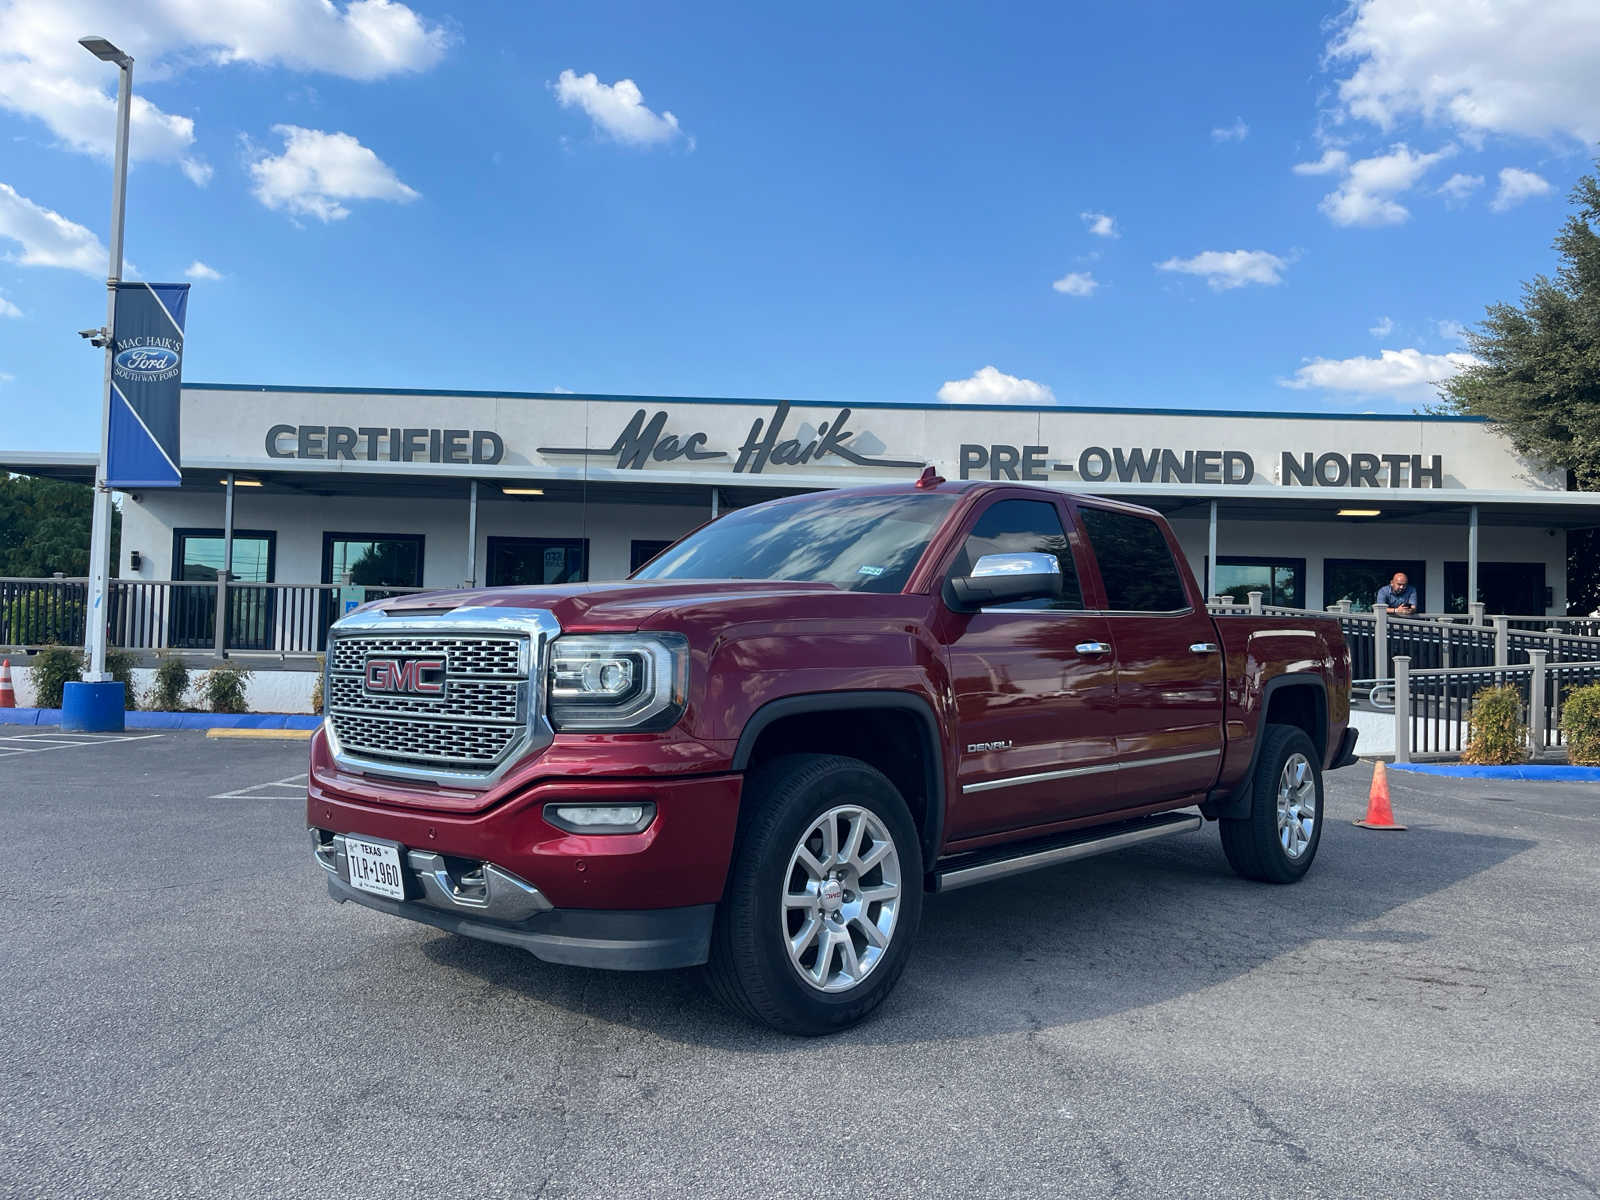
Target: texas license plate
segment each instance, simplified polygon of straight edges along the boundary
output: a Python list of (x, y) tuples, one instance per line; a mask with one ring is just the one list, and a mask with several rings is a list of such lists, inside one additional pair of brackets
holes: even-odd
[(396, 844), (369, 840), (345, 835), (350, 884), (357, 889), (396, 900), (405, 900), (399, 848)]

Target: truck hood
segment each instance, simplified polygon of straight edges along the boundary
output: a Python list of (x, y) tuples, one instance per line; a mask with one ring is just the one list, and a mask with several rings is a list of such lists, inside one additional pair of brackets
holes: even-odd
[(443, 613), (459, 608), (486, 607), (548, 609), (566, 632), (599, 632), (632, 630), (648, 624), (653, 617), (667, 609), (684, 609), (752, 600), (779, 601), (787, 597), (847, 594), (831, 584), (737, 579), (666, 582), (649, 580), (551, 586), (462, 589), (405, 595), (366, 606), (366, 610), (376, 610), (399, 615), (409, 613)]

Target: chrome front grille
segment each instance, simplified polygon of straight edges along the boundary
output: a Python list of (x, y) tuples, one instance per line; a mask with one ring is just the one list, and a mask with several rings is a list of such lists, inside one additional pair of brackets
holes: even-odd
[(330, 677), (329, 707), (337, 712), (394, 715), (406, 714), (429, 717), (451, 717), (481, 721), (521, 722), (526, 719), (521, 707), (526, 685), (514, 680), (494, 681), (467, 679), (446, 675), (444, 695), (438, 697), (389, 694), (374, 696), (366, 693), (362, 674), (335, 674)]
[(355, 635), (336, 639), (330, 648), (330, 668), (335, 673), (362, 673), (368, 656), (443, 657), (448, 659), (450, 672), (462, 677), (526, 679), (527, 669), (524, 653), (527, 637), (429, 636), (406, 637)]
[(493, 766), (518, 738), (521, 731), (515, 726), (405, 719), (393, 717), (372, 717), (354, 714), (333, 714), (333, 722), (341, 745), (345, 750), (368, 756), (457, 766), (485, 768)]
[(388, 616), (381, 610), (359, 613), (336, 624), (330, 632), (325, 693), (327, 725), (335, 758), (347, 768), (423, 778), (450, 784), (485, 786), (520, 757), (520, 752), (549, 741), (549, 728), (540, 711), (539, 674), (546, 644), (560, 629), (543, 610), (484, 609)]

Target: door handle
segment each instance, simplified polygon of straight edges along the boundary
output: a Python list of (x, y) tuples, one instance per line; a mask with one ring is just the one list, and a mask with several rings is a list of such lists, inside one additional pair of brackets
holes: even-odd
[(1108, 643), (1095, 641), (1079, 642), (1075, 648), (1077, 654), (1089, 656), (1110, 653), (1111, 647)]
[(1200, 642), (1189, 645), (1190, 651), (1197, 654), (1209, 654), (1217, 652), (1219, 648), (1217, 644), (1206, 642)]

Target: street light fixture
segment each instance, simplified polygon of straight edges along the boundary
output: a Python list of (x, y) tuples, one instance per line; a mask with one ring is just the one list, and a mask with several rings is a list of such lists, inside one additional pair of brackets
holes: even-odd
[(89, 567), (89, 600), (86, 618), (86, 648), (90, 662), (85, 683), (103, 684), (111, 681), (105, 669), (107, 632), (111, 510), (111, 494), (107, 483), (110, 404), (115, 348), (111, 333), (115, 326), (116, 293), (123, 267), (123, 239), (133, 59), (102, 36), (86, 36), (79, 42), (100, 60), (115, 64), (119, 69), (113, 191), (107, 288), (107, 322), (102, 333), (103, 342), (91, 341), (105, 346), (105, 362), (102, 392), (101, 443), (94, 498)]

